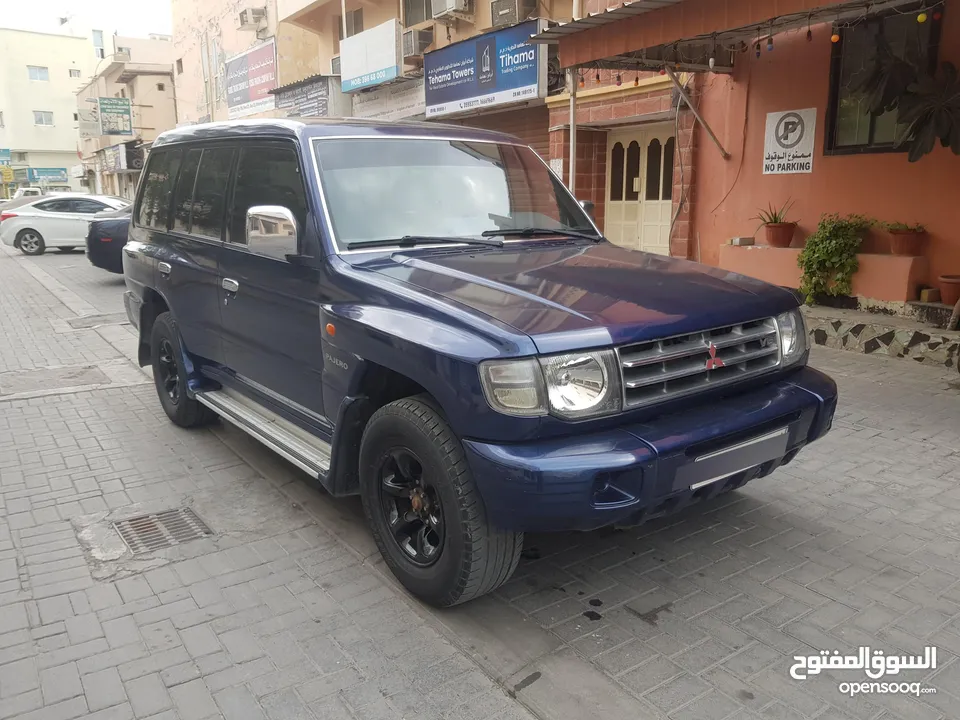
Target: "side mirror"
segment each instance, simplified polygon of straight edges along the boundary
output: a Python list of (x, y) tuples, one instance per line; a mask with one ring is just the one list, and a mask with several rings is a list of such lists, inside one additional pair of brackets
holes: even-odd
[(250, 252), (279, 260), (288, 260), (288, 256), (296, 256), (299, 250), (297, 220), (290, 209), (280, 206), (254, 206), (249, 208), (246, 214), (246, 237), (247, 247)]
[(595, 203), (591, 201), (586, 200), (582, 200), (578, 202), (582, 208), (590, 217), (592, 219), (594, 218), (594, 214)]

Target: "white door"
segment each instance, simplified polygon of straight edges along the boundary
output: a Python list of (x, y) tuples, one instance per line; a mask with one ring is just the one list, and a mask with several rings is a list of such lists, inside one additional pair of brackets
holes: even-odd
[(607, 200), (605, 212), (605, 234), (612, 241), (625, 247), (669, 255), (669, 235), (672, 216), (672, 201), (675, 142), (672, 125), (662, 125), (610, 134), (608, 139), (607, 176)]

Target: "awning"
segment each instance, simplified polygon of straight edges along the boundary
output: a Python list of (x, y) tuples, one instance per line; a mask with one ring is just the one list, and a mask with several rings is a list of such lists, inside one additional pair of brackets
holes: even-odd
[[(777, 5), (780, 14), (771, 15), (772, 9), (765, 3), (742, 0), (635, 0), (606, 11), (549, 28), (530, 38), (529, 42), (535, 44), (559, 44), (562, 67), (586, 67), (619, 70), (656, 70), (666, 66), (676, 71), (731, 73), (737, 54), (750, 50), (754, 44), (783, 32), (807, 28), (820, 23), (845, 23), (909, 5), (916, 4), (916, 0), (846, 0), (842, 2), (826, 2), (822, 0), (781, 0)], [(942, 0), (928, 0), (927, 7), (943, 5)]]

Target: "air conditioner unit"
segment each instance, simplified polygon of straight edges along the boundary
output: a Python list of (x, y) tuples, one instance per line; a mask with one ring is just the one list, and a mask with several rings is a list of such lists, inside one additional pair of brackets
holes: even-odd
[(469, 0), (432, 0), (432, 14), (434, 19), (442, 18), (459, 14), (467, 14), (469, 11)]
[(404, 31), (402, 37), (403, 59), (418, 57), (422, 57), (428, 46), (433, 42), (434, 36), (434, 32), (432, 28), (425, 29), (412, 29)]
[(254, 31), (259, 29), (261, 22), (266, 19), (266, 7), (257, 7), (244, 9), (239, 13), (238, 22), (238, 28), (242, 30), (250, 30)]
[(340, 55), (331, 58), (331, 66), (330, 75), (341, 75), (341, 68)]
[(527, 19), (536, 11), (537, 5), (536, 0), (491, 0), (491, 19), (493, 27), (499, 27), (515, 25)]

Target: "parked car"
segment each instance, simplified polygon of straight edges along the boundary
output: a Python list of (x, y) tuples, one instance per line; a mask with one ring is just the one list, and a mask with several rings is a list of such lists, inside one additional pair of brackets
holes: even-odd
[(525, 531), (584, 530), (657, 518), (769, 474), (830, 430), (838, 398), (834, 381), (808, 366), (807, 336), (795, 293), (705, 265), (623, 249), (606, 241), (575, 199), (534, 151), (510, 136), (462, 127), (413, 123), (264, 120), (194, 126), (165, 132), (155, 141), (139, 189), (124, 258), (126, 312), (139, 333), (139, 363), (152, 366), (160, 403), (171, 421), (184, 428), (222, 417), (280, 454), (335, 496), (359, 494), (377, 545), (390, 569), (413, 594), (437, 606), (453, 605), (487, 593), (508, 579), (518, 563)]
[(130, 205), (117, 210), (108, 210), (97, 213), (90, 222), (86, 240), (86, 252), (88, 260), (95, 266), (113, 273), (123, 274), (122, 257), (122, 250), (127, 241), (131, 212)]
[(52, 246), (66, 252), (85, 244), (89, 222), (97, 212), (110, 209), (117, 209), (130, 205), (128, 200), (111, 196), (74, 194), (35, 198), (24, 204), (14, 207), (8, 206), (0, 209), (0, 241), (9, 246), (17, 247), (25, 255), (39, 255)]

